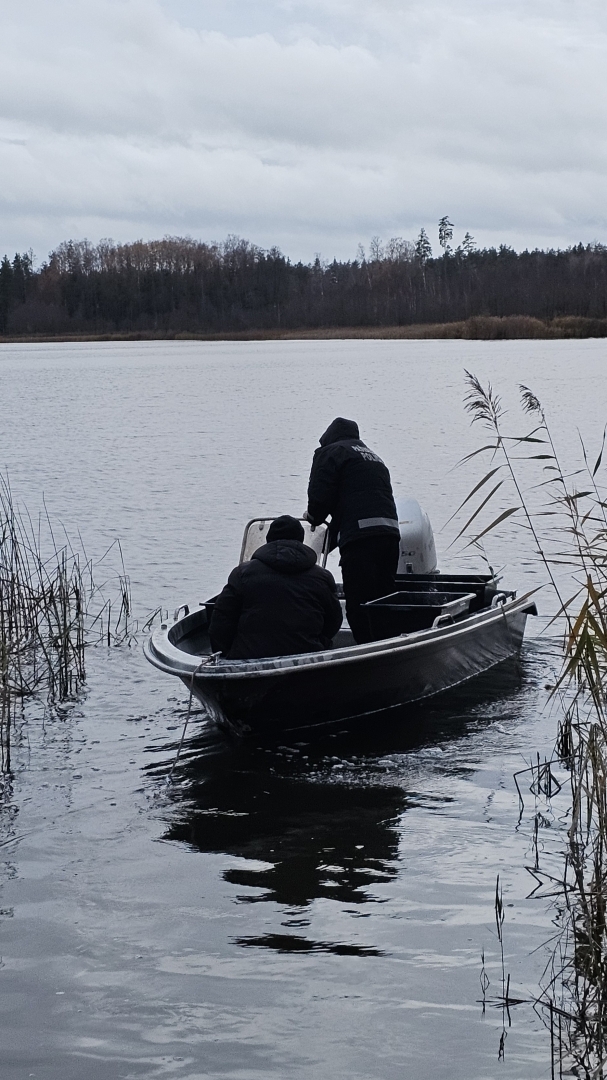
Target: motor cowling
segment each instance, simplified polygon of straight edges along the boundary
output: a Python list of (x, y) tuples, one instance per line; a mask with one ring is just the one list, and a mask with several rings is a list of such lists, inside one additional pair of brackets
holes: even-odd
[(397, 573), (403, 575), (409, 573), (426, 574), (437, 572), (437, 556), (432, 528), (428, 515), (413, 497), (401, 497), (396, 500), (400, 537), (399, 559)]

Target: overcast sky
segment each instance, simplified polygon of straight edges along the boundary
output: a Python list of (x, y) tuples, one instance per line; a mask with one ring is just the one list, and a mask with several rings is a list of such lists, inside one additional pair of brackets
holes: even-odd
[(607, 240), (607, 4), (602, 0), (257, 0), (0, 0), (0, 252), (33, 249), (40, 261), (64, 238), (153, 239), (170, 233), (217, 241), (234, 232), (266, 247), (277, 245), (292, 258), (349, 258), (374, 235), (414, 239), (424, 224), (436, 249), (438, 217), (448, 213), (455, 225), (455, 244), (468, 229), (480, 244), (507, 242), (518, 248)]

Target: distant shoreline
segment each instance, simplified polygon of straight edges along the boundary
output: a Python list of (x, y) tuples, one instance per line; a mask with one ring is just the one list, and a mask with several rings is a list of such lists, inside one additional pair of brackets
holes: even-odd
[(578, 316), (565, 316), (549, 320), (542, 320), (528, 316), (475, 316), (463, 321), (402, 326), (335, 327), (287, 329), (254, 329), (208, 333), (170, 330), (148, 331), (111, 331), (100, 333), (25, 334), (0, 336), (0, 344), (39, 343), (159, 341), (170, 340), (192, 341), (339, 340), (351, 339), (380, 340), (412, 340), (435, 339), (468, 340), (533, 340), (607, 338), (607, 319), (586, 318)]

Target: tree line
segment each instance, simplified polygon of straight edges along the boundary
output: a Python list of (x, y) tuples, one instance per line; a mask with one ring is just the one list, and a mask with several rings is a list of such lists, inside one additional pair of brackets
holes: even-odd
[(451, 245), (453, 226), (447, 217), (439, 222), (440, 255), (435, 256), (423, 228), (415, 244), (397, 237), (384, 244), (374, 237), (367, 252), (360, 246), (355, 260), (292, 262), (276, 248), (266, 250), (233, 235), (220, 245), (169, 236), (159, 241), (126, 243), (75, 241), (64, 242), (37, 268), (30, 253), (5, 256), (0, 265), (0, 335), (9, 336), (84, 334), (138, 334), (221, 333), (263, 330), (288, 331), (301, 329), (393, 327), (454, 322), (481, 316), (525, 316), (547, 321), (567, 317), (594, 321), (596, 333), (607, 333), (596, 320), (607, 320), (607, 246), (597, 243), (556, 250), (515, 251), (507, 246), (478, 249), (469, 233), (455, 250)]

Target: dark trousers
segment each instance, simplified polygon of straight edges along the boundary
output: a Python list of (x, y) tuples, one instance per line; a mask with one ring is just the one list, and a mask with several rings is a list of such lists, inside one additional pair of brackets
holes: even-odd
[(346, 615), (356, 642), (360, 644), (372, 640), (367, 615), (361, 605), (368, 601), (387, 595), (395, 591), (395, 578), (399, 556), (399, 538), (396, 534), (392, 535), (385, 534), (354, 541), (340, 550), (343, 585), (346, 603)]

